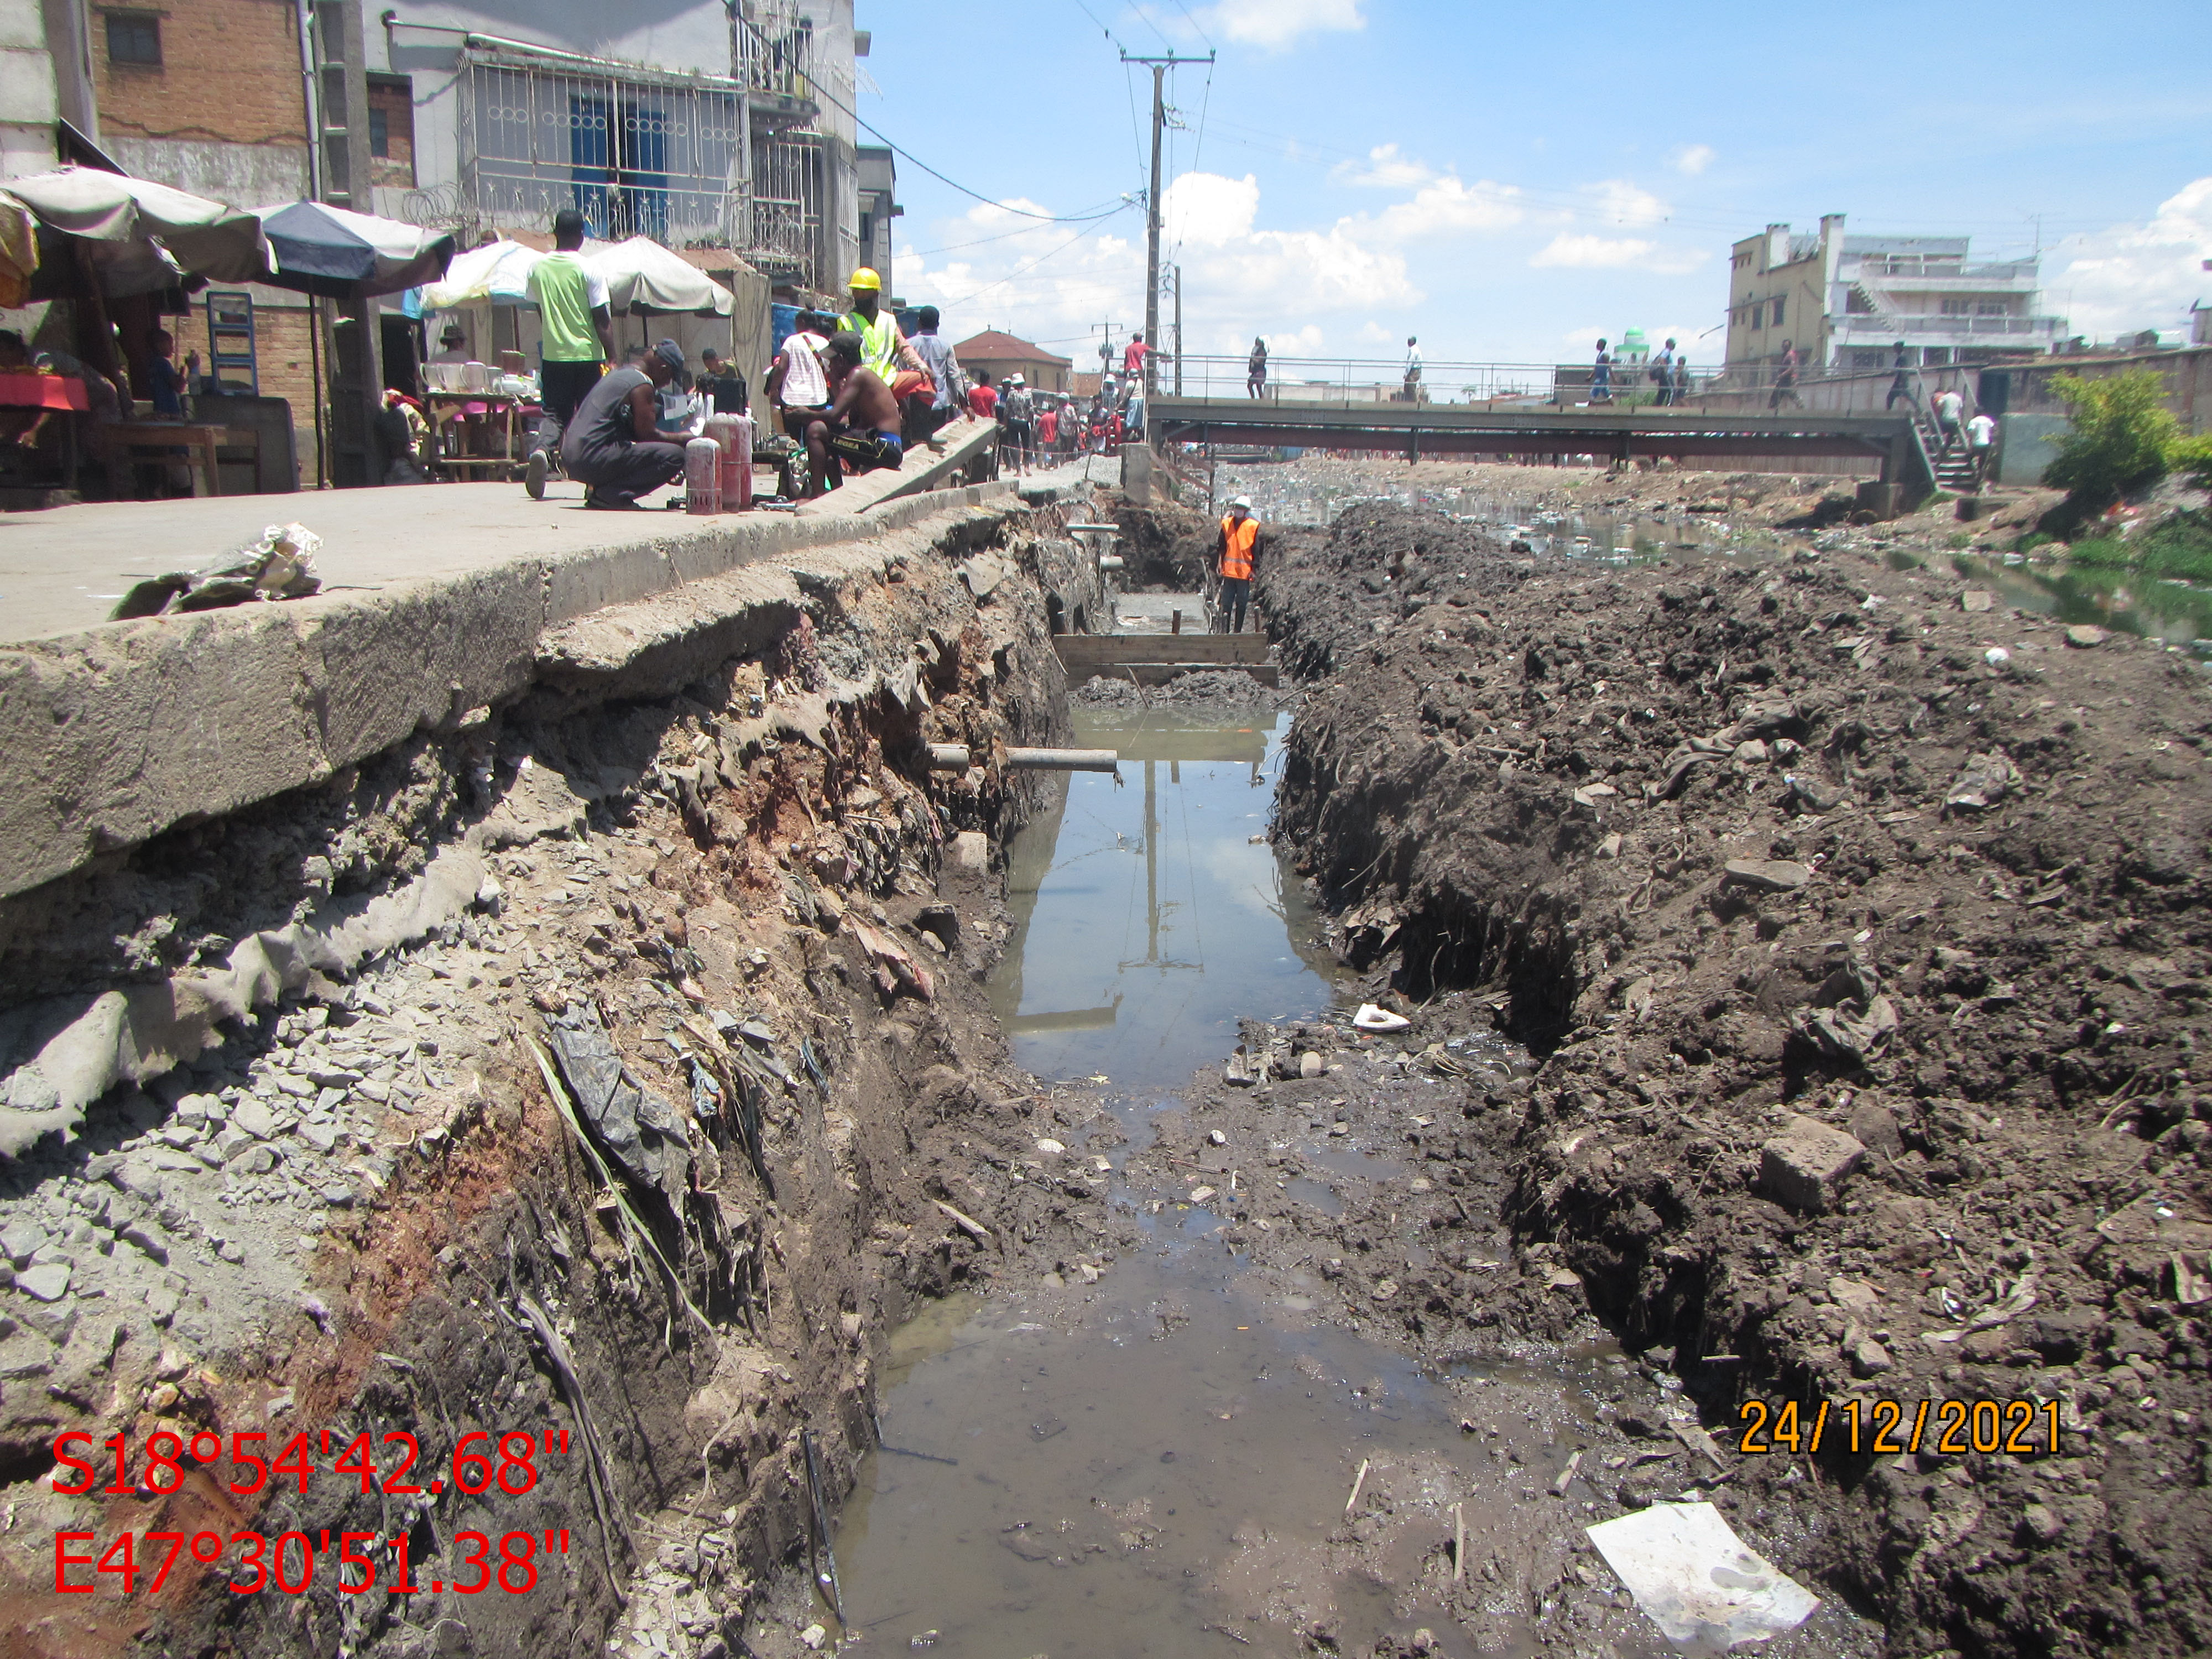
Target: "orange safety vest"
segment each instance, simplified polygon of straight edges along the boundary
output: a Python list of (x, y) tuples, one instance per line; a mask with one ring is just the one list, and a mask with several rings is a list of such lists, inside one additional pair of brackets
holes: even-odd
[(1221, 522), (1224, 541), (1220, 574), (1226, 580), (1249, 580), (1252, 576), (1254, 551), (1260, 526), (1257, 519), (1249, 517), (1240, 521), (1228, 515)]

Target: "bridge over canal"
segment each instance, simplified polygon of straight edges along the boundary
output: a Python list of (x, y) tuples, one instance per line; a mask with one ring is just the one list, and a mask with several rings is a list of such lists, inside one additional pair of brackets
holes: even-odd
[(1466, 455), (1589, 455), (1625, 462), (1646, 458), (1845, 458), (1879, 462), (1882, 483), (1919, 483), (1927, 465), (1907, 415), (1836, 415), (1810, 410), (1764, 414), (1717, 413), (1690, 408), (1589, 409), (1521, 404), (1501, 410), (1478, 404), (1307, 404), (1237, 398), (1181, 398), (1162, 396), (1152, 404), (1151, 423), (1154, 442), (1369, 450), (1402, 454), (1410, 459)]

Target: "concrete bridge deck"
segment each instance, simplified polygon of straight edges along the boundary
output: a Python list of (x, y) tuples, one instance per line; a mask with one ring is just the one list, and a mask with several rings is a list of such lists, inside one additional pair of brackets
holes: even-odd
[(1832, 414), (1808, 410), (1764, 414), (1714, 413), (1692, 408), (1575, 409), (1521, 405), (1504, 410), (1462, 404), (1302, 405), (1243, 398), (1157, 398), (1150, 416), (1154, 441), (1364, 449), (1405, 454), (1409, 458), (1464, 454), (1591, 454), (1623, 460), (1661, 457), (1840, 457), (1881, 461), (1885, 483), (1903, 479), (1915, 445), (1909, 420), (1903, 416)]

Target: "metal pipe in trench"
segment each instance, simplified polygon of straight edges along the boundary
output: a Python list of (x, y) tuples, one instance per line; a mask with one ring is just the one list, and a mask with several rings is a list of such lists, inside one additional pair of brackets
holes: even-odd
[[(1006, 764), (1013, 770), (1085, 770), (1112, 772), (1118, 769), (1118, 752), (1111, 750), (1071, 750), (1027, 748), (1008, 748)], [(971, 750), (964, 744), (929, 744), (930, 769), (942, 771), (963, 771), (972, 763)]]

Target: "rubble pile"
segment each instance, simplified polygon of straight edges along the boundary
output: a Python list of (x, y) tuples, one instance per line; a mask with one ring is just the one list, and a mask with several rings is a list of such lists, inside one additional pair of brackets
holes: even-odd
[[(1259, 596), (1285, 658), (1314, 676), (1291, 740), (1277, 832), (1335, 915), (1339, 954), (1414, 1002), (1468, 991), (1541, 1059), (1523, 1100), (1471, 1079), (1468, 1108), (1504, 1159), (1511, 1241), (1523, 1265), (1547, 1261), (1644, 1362), (1680, 1377), (1723, 1454), (1736, 1523), (1804, 1540), (1794, 1560), (1915, 1650), (2193, 1651), (2212, 1635), (2212, 1508), (2203, 1498), (2212, 1203), (2212, 1102), (2204, 1073), (2212, 705), (2196, 664), (2153, 642), (2017, 612), (1948, 572), (1891, 568), (1836, 532), (1778, 557), (1607, 568), (1518, 553), (1443, 515), (1379, 506), (1350, 508), (1330, 532), (1291, 533)], [(1933, 1436), (1914, 1449), (1741, 1456), (1742, 1403), (1788, 1400), (1808, 1426), (1820, 1405), (1986, 1401), (2037, 1431), (2008, 1450)], [(1415, 1333), (1483, 1304), (1446, 1278)]]

